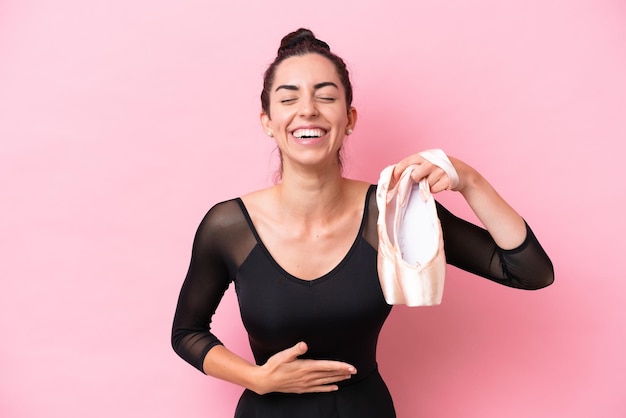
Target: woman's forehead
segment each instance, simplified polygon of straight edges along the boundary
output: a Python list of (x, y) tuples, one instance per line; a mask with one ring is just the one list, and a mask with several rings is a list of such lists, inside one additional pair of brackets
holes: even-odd
[(310, 84), (312, 85), (330, 81), (339, 86), (340, 84), (339, 76), (333, 63), (327, 58), (318, 54), (313, 53), (305, 55), (289, 57), (283, 61), (277, 66), (274, 79), (274, 85), (281, 85), (285, 84), (298, 86)]

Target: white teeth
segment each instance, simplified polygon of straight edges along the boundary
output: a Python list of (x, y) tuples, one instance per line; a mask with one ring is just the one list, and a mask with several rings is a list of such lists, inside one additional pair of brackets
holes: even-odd
[(319, 138), (325, 134), (325, 131), (321, 129), (297, 129), (297, 130), (293, 132), (293, 134), (296, 138), (311, 137)]

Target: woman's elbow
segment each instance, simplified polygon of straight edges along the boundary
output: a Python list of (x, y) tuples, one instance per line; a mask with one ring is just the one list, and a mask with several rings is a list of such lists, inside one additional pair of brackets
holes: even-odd
[(537, 271), (533, 274), (531, 278), (526, 278), (526, 280), (518, 280), (522, 288), (526, 290), (537, 290), (542, 289), (549, 286), (553, 284), (554, 280), (554, 271), (550, 263), (549, 268), (547, 268), (542, 271)]

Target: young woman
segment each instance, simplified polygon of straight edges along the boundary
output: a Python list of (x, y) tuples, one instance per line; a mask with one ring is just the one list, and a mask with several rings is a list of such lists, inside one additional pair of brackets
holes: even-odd
[[(261, 99), (262, 104), (261, 123), (266, 133), (275, 139), (281, 158), (281, 181), (276, 185), (213, 206), (202, 221), (195, 236), (190, 266), (179, 297), (172, 333), (172, 345), (179, 355), (202, 372), (246, 388), (236, 409), (235, 417), (297, 417), (386, 418), (395, 417), (392, 399), (377, 369), (376, 346), (379, 332), (391, 309), (384, 301), (377, 272), (377, 210), (374, 185), (342, 177), (340, 154), (343, 141), (355, 128), (358, 112), (351, 106), (352, 90), (345, 63), (307, 29), (301, 29), (284, 37), (275, 60), (266, 71)], [(508, 205), (476, 170), (460, 160), (449, 157), (460, 178), (454, 190), (462, 195), (485, 227), (479, 227), (458, 218), (437, 203), (437, 210), (442, 226), (447, 262), (512, 288), (537, 289), (553, 283), (553, 266), (525, 221)], [(224, 346), (210, 331), (211, 319), (229, 283), (233, 281), (256, 364), (251, 364)], [(411, 180), (428, 179), (433, 194), (450, 188), (450, 181), (445, 172), (416, 154), (397, 162), (391, 182), (396, 181), (407, 166), (417, 165)]]

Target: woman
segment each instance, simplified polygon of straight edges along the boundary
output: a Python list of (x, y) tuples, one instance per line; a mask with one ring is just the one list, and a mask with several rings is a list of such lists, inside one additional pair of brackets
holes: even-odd
[[(378, 371), (375, 357), (378, 334), (391, 309), (384, 301), (377, 273), (377, 211), (374, 185), (342, 177), (340, 154), (343, 141), (355, 128), (358, 112), (351, 106), (352, 90), (345, 63), (309, 31), (301, 28), (283, 38), (277, 57), (266, 72), (263, 86), (261, 123), (266, 133), (275, 139), (281, 158), (281, 181), (275, 185), (214, 206), (203, 219), (196, 233), (189, 270), (181, 291), (173, 325), (172, 344), (177, 353), (203, 373), (246, 387), (237, 407), (235, 417), (331, 417), (386, 418), (395, 416), (392, 400)], [(496, 192), (478, 172), (460, 160), (449, 157), (460, 178), (455, 190), (461, 193), (486, 230), (460, 219), (438, 204), (447, 262), (510, 287), (537, 289), (551, 284), (554, 275), (551, 262), (522, 218)], [(223, 346), (210, 331), (210, 320), (231, 280), (234, 285), (256, 364), (251, 364)], [(396, 182), (406, 166), (417, 165), (411, 176), (414, 182), (427, 177), (433, 194), (448, 189), (451, 181), (442, 170), (415, 154), (397, 163), (391, 180)]]

